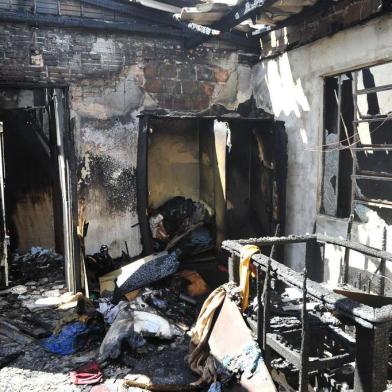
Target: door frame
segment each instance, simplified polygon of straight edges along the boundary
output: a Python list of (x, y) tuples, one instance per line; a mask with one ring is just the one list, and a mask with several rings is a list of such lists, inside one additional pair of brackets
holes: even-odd
[[(51, 148), (52, 152), (56, 152), (61, 155), (64, 163), (63, 168), (65, 178), (66, 188), (55, 182), (54, 187), (58, 187), (61, 191), (59, 200), (63, 207), (62, 219), (65, 267), (65, 278), (69, 291), (74, 292), (79, 291), (81, 287), (81, 274), (79, 238), (77, 234), (78, 211), (77, 204), (78, 197), (77, 190), (77, 164), (74, 135), (75, 125), (70, 118), (69, 87), (68, 85), (55, 84), (7, 83), (0, 83), (0, 90), (10, 89), (21, 90), (42, 90), (45, 97), (45, 106), (48, 108), (51, 134), (55, 133), (61, 139), (56, 141), (56, 149)], [(57, 90), (62, 92), (62, 102), (61, 109), (53, 107), (53, 101), (50, 95)], [(59, 166), (56, 167), (56, 176), (60, 177)], [(0, 258), (5, 256), (0, 253)], [(58, 129), (52, 129), (54, 125)], [(66, 219), (67, 224), (63, 223)], [(58, 182), (57, 178), (53, 179)]]

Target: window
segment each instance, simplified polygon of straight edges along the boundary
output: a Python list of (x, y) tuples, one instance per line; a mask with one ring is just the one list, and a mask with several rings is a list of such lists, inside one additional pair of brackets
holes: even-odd
[(325, 108), (323, 153), (324, 169), (322, 203), (322, 212), (328, 215), (345, 218), (355, 211), (358, 205), (364, 205), (373, 208), (392, 208), (392, 67), (392, 63), (387, 63), (331, 77), (325, 78)]

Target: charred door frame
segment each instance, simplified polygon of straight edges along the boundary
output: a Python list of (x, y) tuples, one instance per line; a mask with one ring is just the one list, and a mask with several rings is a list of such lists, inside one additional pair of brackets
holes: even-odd
[[(69, 86), (62, 84), (51, 84), (11, 83), (0, 83), (0, 90), (10, 89), (21, 90), (45, 90), (46, 100), (45, 105), (50, 109), (51, 103), (48, 98), (56, 89), (62, 91), (64, 95), (63, 111), (56, 114), (62, 114), (61, 124), (63, 125), (61, 132), (61, 141), (63, 145), (64, 160), (67, 162), (69, 187), (69, 198), (67, 201), (67, 207), (69, 208), (72, 233), (72, 251), (71, 259), (73, 274), (69, 277), (67, 265), (70, 261), (66, 259), (65, 278), (69, 290), (75, 292), (80, 290), (81, 286), (80, 271), (81, 271), (80, 262), (80, 254), (79, 239), (77, 235), (78, 210), (77, 205), (77, 163), (74, 136), (74, 132), (75, 124), (71, 122), (70, 115), (69, 92)], [(53, 128), (53, 120), (51, 117), (50, 122), (50, 132), (56, 132)], [(59, 185), (56, 177), (56, 184), (54, 184), (54, 191), (57, 193)], [(57, 175), (59, 175), (59, 169), (57, 166)], [(61, 220), (65, 220), (63, 215)]]
[[(149, 125), (151, 119), (166, 118), (177, 119), (192, 118), (196, 120), (204, 120), (208, 119), (212, 121), (216, 120), (221, 121), (230, 122), (230, 118), (215, 116), (189, 115), (185, 116), (175, 115), (171, 116), (150, 112), (139, 114), (139, 121), (138, 144), (137, 157), (136, 180), (137, 186), (137, 209), (142, 245), (142, 254), (149, 254), (153, 253), (153, 242), (149, 226), (148, 217), (148, 153)], [(284, 232), (286, 196), (287, 164), (287, 135), (285, 131), (284, 122), (273, 120), (274, 134), (274, 140), (273, 145), (276, 167), (274, 179), (277, 187), (279, 215), (279, 222), (280, 232)], [(236, 117), (236, 120), (240, 120), (249, 121), (249, 118), (242, 118)], [(258, 118), (251, 119), (262, 122), (266, 119)]]

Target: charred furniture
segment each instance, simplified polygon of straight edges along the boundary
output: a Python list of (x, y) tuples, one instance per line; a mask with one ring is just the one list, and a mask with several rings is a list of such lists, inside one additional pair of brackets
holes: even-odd
[[(392, 324), (392, 305), (372, 307), (336, 293), (306, 276), (306, 270), (310, 271), (308, 277), (320, 280), (317, 272), (316, 257), (322, 257), (320, 250), (326, 243), (344, 247), (381, 260), (392, 260), (392, 254), (350, 241), (341, 240), (321, 235), (306, 235), (304, 236), (272, 237), (244, 240), (227, 240), (221, 246), (230, 253), (229, 264), (230, 279), (236, 281), (237, 264), (244, 245), (250, 244), (257, 245), (263, 250), (272, 246), (270, 257), (258, 252), (251, 258), (257, 272), (257, 336), (268, 362), (268, 351), (272, 349), (293, 365), (299, 370), (299, 390), (304, 391), (308, 389), (308, 377), (312, 372), (339, 367), (355, 358), (354, 390), (376, 392), (386, 390), (390, 332)], [(309, 316), (306, 305), (310, 298), (314, 300), (348, 326), (355, 325), (355, 353), (350, 350), (350, 339), (346, 334), (331, 330), (327, 333), (335, 333), (334, 340), (339, 340), (349, 349), (344, 353), (339, 353), (328, 358), (314, 358), (314, 352), (311, 356), (309, 351), (312, 332), (310, 327)], [(272, 279), (285, 285), (302, 290), (303, 296), (300, 329), (295, 332), (300, 334), (300, 349), (296, 351), (288, 341), (290, 337), (280, 333), (271, 332), (270, 324), (271, 284)], [(275, 246), (305, 242), (307, 251), (305, 274), (299, 273), (272, 258)], [(264, 291), (261, 285), (264, 275)]]

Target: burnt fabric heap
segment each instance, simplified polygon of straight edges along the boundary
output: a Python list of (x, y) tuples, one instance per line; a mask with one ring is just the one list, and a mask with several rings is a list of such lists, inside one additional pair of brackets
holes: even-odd
[(197, 202), (181, 196), (177, 196), (169, 200), (150, 214), (150, 227), (156, 250), (170, 249), (175, 247), (181, 260), (187, 257), (201, 254), (213, 248), (213, 241), (208, 227), (211, 220), (211, 215), (206, 206), (201, 202)]

